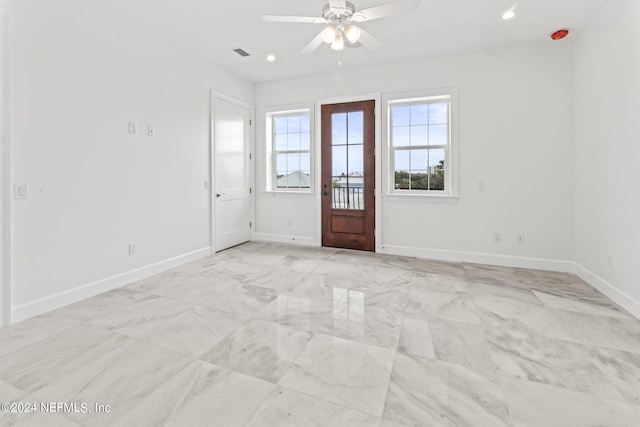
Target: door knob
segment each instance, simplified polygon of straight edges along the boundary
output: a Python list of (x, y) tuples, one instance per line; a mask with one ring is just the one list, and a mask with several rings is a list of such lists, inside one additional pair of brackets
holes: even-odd
[(323, 196), (325, 196), (329, 195), (329, 193), (325, 191), (324, 193), (323, 191)]
[(218, 198), (225, 195), (225, 193), (216, 193), (216, 197), (218, 197)]

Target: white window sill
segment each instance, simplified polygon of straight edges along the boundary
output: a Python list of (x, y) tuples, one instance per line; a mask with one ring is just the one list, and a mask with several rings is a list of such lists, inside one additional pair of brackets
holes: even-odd
[(420, 202), (449, 203), (457, 203), (460, 197), (456, 195), (449, 195), (427, 194), (424, 193), (420, 194), (392, 193), (381, 196), (385, 199), (400, 201)]
[(259, 193), (264, 196), (281, 197), (307, 198), (315, 198), (315, 193), (311, 191), (286, 191), (270, 190), (266, 190)]

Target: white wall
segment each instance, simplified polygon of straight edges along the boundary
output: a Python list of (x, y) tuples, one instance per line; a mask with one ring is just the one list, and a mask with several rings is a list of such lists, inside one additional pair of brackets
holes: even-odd
[(9, 184), (10, 178), (10, 172), (9, 131), (8, 127), (9, 107), (8, 101), (9, 89), (8, 69), (9, 47), (8, 37), (9, 33), (9, 23), (4, 3), (0, 0), (0, 327), (9, 323), (8, 303), (10, 296), (9, 291), (10, 273), (9, 269), (10, 261), (9, 255), (10, 251), (9, 200), (10, 188)]
[[(458, 93), (459, 167), (460, 197), (456, 203), (401, 201), (383, 197), (381, 234), (385, 251), (438, 258), (566, 270), (573, 256), (572, 241), (572, 72), (571, 47), (568, 42), (549, 43), (487, 51), (358, 69), (336, 69), (335, 73), (256, 85), (258, 166), (264, 163), (264, 126), (260, 113), (261, 109), (279, 105), (299, 104), (329, 97), (375, 92), (388, 93), (455, 87)], [(259, 192), (257, 198), (256, 236), (279, 240), (319, 242), (318, 217), (320, 211), (318, 197), (299, 197)], [(257, 190), (266, 188), (264, 168), (257, 169)], [(515, 243), (517, 234), (525, 234), (525, 245)], [(494, 232), (502, 235), (502, 243), (493, 242)], [(485, 183), (484, 192), (478, 189), (479, 180)]]
[(628, 309), (640, 316), (640, 195), (638, 188), (640, 165), (640, 60), (640, 3), (636, 0), (611, 0), (607, 5), (579, 35), (576, 41), (574, 54), (575, 70), (575, 258), (580, 267), (580, 274)]
[[(209, 176), (210, 88), (250, 103), (254, 100), (252, 85), (138, 28), (92, 2), (84, 0), (16, 0), (10, 3), (12, 26), (12, 182), (29, 184), (30, 199), (13, 201), (14, 271), (12, 297), (14, 321), (119, 285), (133, 278), (206, 253), (210, 245), (210, 200), (203, 181)], [(137, 122), (138, 135), (127, 134), (127, 122)], [(138, 255), (128, 256), (128, 242), (137, 242)], [(155, 125), (156, 137), (146, 135), (147, 125)]]

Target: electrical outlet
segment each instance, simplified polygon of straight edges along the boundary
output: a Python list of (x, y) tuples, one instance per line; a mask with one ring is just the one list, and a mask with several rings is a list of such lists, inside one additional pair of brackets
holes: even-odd
[(130, 243), (129, 246), (129, 256), (133, 256), (137, 255), (137, 244), (135, 243)]
[(148, 136), (155, 136), (155, 128), (152, 126), (148, 126)]
[(520, 244), (524, 244), (525, 242), (525, 236), (522, 234), (521, 234), (517, 236), (517, 243)]
[(499, 233), (494, 233), (494, 239), (493, 237), (494, 242), (499, 243), (501, 242), (501, 234)]
[(131, 134), (135, 135), (137, 132), (137, 126), (135, 122), (129, 122), (128, 125), (128, 133)]
[(484, 191), (485, 189), (485, 185), (484, 181), (479, 181), (478, 184), (478, 190), (480, 191)]

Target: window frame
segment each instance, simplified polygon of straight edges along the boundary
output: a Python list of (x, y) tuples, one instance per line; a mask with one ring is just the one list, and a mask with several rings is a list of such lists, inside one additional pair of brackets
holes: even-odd
[[(430, 198), (436, 200), (454, 200), (458, 198), (458, 187), (457, 130), (457, 94), (455, 89), (451, 88), (437, 90), (386, 95), (383, 100), (385, 118), (383, 122), (385, 127), (383, 134), (386, 139), (385, 148), (387, 160), (385, 164), (384, 195), (396, 198)], [(444, 100), (448, 102), (448, 140), (446, 145), (431, 146), (427, 145), (400, 147), (394, 147), (392, 139), (392, 107), (400, 105), (412, 105), (424, 103), (436, 103)], [(413, 149), (435, 149), (433, 148), (444, 149), (445, 158), (444, 183), (444, 190), (400, 189), (395, 189), (395, 155), (397, 151), (409, 151)]]
[[(312, 194), (314, 191), (314, 175), (315, 125), (313, 105), (307, 104), (285, 107), (275, 107), (265, 110), (266, 165), (266, 192), (273, 193), (296, 194)], [(277, 150), (276, 152), (274, 121), (276, 117), (288, 116), (297, 114), (301, 115), (306, 113), (309, 117), (309, 150), (294, 150), (290, 152), (309, 153), (309, 187), (295, 188), (277, 188)]]

